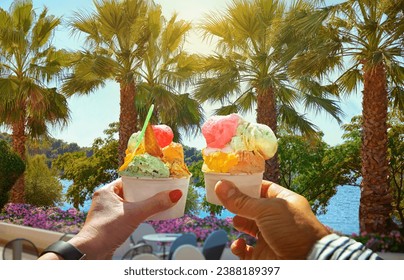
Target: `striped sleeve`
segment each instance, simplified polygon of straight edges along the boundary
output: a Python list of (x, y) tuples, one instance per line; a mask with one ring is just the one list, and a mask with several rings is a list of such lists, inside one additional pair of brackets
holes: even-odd
[(313, 260), (372, 260), (381, 259), (378, 255), (371, 250), (367, 248), (361, 243), (349, 238), (344, 236), (340, 236), (336, 234), (330, 234), (317, 241), (306, 259)]

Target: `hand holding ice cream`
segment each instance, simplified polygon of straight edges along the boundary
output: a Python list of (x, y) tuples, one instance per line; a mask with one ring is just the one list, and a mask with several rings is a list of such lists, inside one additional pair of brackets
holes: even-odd
[[(149, 125), (147, 117), (145, 124), (142, 130), (135, 133), (129, 139), (124, 163), (119, 169), (119, 173), (122, 177), (124, 194), (124, 198), (129, 201), (141, 201), (150, 197), (156, 193), (166, 190), (181, 189), (183, 196), (176, 206), (149, 218), (152, 220), (157, 220), (175, 218), (181, 217), (184, 213), (185, 206), (189, 183), (191, 175), (184, 161), (184, 154), (182, 145), (178, 143), (173, 142), (174, 135), (170, 127), (166, 125)], [(151, 115), (151, 111), (149, 111), (149, 119)]]

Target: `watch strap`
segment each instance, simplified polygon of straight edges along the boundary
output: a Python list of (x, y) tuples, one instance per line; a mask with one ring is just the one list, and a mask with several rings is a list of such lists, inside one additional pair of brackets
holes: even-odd
[(81, 252), (81, 251), (71, 244), (65, 241), (57, 241), (46, 248), (41, 254), (41, 256), (45, 254), (45, 253), (52, 252), (56, 254), (61, 256), (64, 260), (78, 260), (83, 259), (85, 258), (85, 254)]

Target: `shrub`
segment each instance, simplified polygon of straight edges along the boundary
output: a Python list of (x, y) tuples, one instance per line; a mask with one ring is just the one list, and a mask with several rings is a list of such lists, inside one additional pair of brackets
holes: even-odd
[(46, 163), (46, 159), (45, 155), (37, 155), (28, 158), (27, 163), (27, 168), (25, 178), (25, 199), (26, 203), (38, 206), (55, 206), (61, 203), (63, 187), (60, 182), (57, 178), (48, 167)]
[(363, 232), (359, 235), (354, 234), (350, 237), (360, 242), (369, 248), (376, 252), (397, 252), (404, 253), (404, 238), (399, 231), (393, 231), (388, 234), (389, 235), (372, 233)]
[(9, 193), (12, 187), (16, 181), (23, 173), (25, 169), (25, 163), (15, 152), (11, 150), (10, 146), (4, 141), (0, 139), (0, 201), (0, 210), (8, 201), (9, 197)]

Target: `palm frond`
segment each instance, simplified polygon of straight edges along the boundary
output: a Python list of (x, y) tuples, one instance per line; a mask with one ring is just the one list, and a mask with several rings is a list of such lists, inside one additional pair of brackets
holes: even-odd
[(336, 82), (339, 86), (342, 92), (347, 94), (353, 92), (357, 92), (359, 87), (363, 82), (363, 75), (361, 71), (355, 65), (340, 75)]
[(31, 45), (33, 50), (39, 49), (49, 42), (51, 37), (54, 33), (57, 26), (61, 23), (61, 19), (51, 15), (47, 15), (47, 10), (48, 9), (44, 8), (33, 28), (32, 31)]
[(87, 94), (94, 91), (99, 88), (104, 86), (106, 79), (112, 78), (119, 70), (117, 63), (112, 59), (108, 57), (100, 55), (87, 53), (82, 53), (79, 60), (73, 64), (73, 73), (67, 76), (64, 80), (62, 87), (62, 91), (68, 95), (71, 95), (76, 93)]
[(300, 134), (309, 136), (313, 136), (317, 135), (318, 127), (309, 121), (307, 119), (303, 114), (299, 114), (294, 108), (285, 104), (281, 104), (278, 109), (279, 113), (280, 125), (280, 129), (285, 128), (288, 130), (290, 130), (296, 134)]
[(229, 105), (223, 106), (219, 108), (214, 110), (213, 113), (215, 115), (228, 115), (234, 113), (238, 113), (238, 106), (235, 104), (231, 104)]

